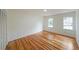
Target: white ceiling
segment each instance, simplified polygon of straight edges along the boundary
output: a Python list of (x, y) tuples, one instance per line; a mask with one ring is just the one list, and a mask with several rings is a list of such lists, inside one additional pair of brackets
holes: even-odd
[(75, 11), (77, 10), (71, 9), (50, 9), (43, 15), (54, 15), (67, 12)]
[(31, 13), (40, 14), (44, 16), (53, 15), (63, 13), (67, 12), (76, 11), (76, 9), (47, 9), (47, 12), (42, 11), (45, 9), (12, 9), (14, 10), (10, 9), (10, 11), (14, 11), (18, 12), (16, 11), (23, 12), (27, 12)]

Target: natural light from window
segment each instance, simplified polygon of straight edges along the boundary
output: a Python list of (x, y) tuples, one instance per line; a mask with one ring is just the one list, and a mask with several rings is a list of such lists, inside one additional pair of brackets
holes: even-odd
[(64, 29), (73, 30), (73, 17), (64, 17), (63, 23), (63, 27)]
[(53, 18), (49, 18), (48, 21), (48, 27), (53, 27)]

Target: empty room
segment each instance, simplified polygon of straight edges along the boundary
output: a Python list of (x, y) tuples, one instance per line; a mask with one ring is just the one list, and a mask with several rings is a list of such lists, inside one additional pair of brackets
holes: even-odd
[(79, 32), (78, 34), (79, 29), (78, 24), (79, 26), (79, 10), (73, 9), (1, 9), (0, 12), (0, 50), (78, 50), (79, 48)]

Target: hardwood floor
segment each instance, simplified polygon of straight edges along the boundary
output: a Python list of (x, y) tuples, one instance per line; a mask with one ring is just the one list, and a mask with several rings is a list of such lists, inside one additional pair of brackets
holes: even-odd
[(9, 42), (7, 46), (6, 45), (6, 50), (77, 50), (78, 48), (78, 46), (76, 42), (76, 39), (68, 37), (67, 37), (60, 35), (55, 34), (45, 31), (41, 32), (25, 37), (21, 38), (20, 38), (16, 40)]

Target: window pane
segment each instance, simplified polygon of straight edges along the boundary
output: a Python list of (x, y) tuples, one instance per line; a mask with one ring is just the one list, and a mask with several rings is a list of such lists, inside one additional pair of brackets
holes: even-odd
[(72, 17), (65, 17), (64, 20), (64, 25), (72, 25), (73, 21)]
[(73, 17), (64, 17), (64, 19), (63, 23), (64, 27), (62, 28), (72, 30), (73, 28)]
[(53, 18), (49, 18), (48, 21), (48, 27), (53, 27)]

